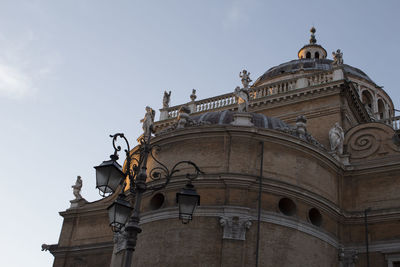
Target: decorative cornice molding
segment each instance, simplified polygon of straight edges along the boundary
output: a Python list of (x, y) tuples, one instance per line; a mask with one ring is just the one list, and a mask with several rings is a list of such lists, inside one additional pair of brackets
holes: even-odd
[(75, 246), (63, 247), (57, 246), (53, 249), (49, 251), (55, 256), (60, 256), (73, 252), (79, 252), (95, 250), (104, 249), (112, 251), (114, 246), (113, 242), (111, 241), (109, 242), (96, 243), (85, 245)]

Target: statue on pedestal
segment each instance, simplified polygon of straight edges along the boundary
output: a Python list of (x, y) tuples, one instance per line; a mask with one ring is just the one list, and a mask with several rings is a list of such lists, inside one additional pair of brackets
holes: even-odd
[(81, 192), (82, 184), (82, 180), (80, 176), (77, 176), (77, 181), (76, 179), (75, 185), (70, 186), (73, 188), (73, 195), (75, 196), (75, 200), (83, 199), (82, 198), (82, 197), (80, 193)]
[(191, 101), (194, 102), (197, 97), (196, 94), (196, 89), (192, 89), (192, 94), (190, 96)]
[(143, 123), (142, 127), (144, 132), (144, 137), (147, 138), (150, 136), (153, 130), (153, 125), (155, 116), (155, 112), (151, 107), (147, 106), (146, 107), (146, 112), (145, 117), (141, 120), (139, 121)]
[(236, 96), (238, 105), (238, 112), (248, 112), (249, 94), (246, 88), (240, 88), (238, 85), (235, 89), (234, 94)]
[(343, 155), (343, 150), (344, 136), (344, 132), (342, 128), (340, 127), (339, 123), (335, 123), (334, 127), (331, 128), (329, 132), (329, 138), (331, 147), (331, 151), (339, 155)]
[(246, 71), (248, 70), (243, 70), (243, 71), (239, 73), (239, 77), (241, 78), (241, 83), (242, 81), (243, 88), (247, 88), (249, 87), (249, 83), (253, 80), (250, 79), (250, 72)]
[(340, 49), (336, 49), (338, 50), (336, 52), (332, 52), (333, 60), (332, 64), (335, 65), (342, 65), (343, 63), (343, 54)]
[(163, 102), (163, 108), (168, 108), (169, 106), (170, 98), (171, 94), (171, 91), (169, 91), (169, 93), (166, 91), (164, 91)]

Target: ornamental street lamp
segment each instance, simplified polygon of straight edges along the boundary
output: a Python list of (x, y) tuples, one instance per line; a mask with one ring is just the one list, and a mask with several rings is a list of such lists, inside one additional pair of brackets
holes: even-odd
[[(203, 174), (196, 164), (190, 161), (181, 161), (175, 164), (170, 170), (153, 155), (153, 149), (161, 150), (159, 146), (150, 144), (151, 138), (151, 134), (145, 134), (141, 140), (138, 148), (135, 152), (131, 153), (129, 143), (122, 132), (110, 136), (113, 140), (114, 154), (110, 156), (111, 160), (105, 161), (100, 165), (95, 167), (96, 171), (96, 186), (103, 197), (111, 194), (115, 192), (118, 186), (122, 185), (122, 190), (115, 202), (108, 207), (110, 225), (113, 231), (122, 233), (126, 237), (126, 241), (124, 267), (131, 267), (133, 251), (135, 250), (137, 235), (143, 230), (139, 227), (140, 217), (140, 208), (143, 193), (148, 190), (159, 190), (165, 188), (168, 184), (173, 176), (180, 171), (179, 167), (183, 165), (189, 166), (193, 169), (193, 173), (187, 173), (185, 177), (189, 180), (186, 185), (180, 192), (176, 194), (176, 198), (179, 208), (179, 217), (185, 225), (191, 220), (196, 206), (200, 204), (200, 198), (191, 182), (197, 178), (199, 174)], [(123, 139), (127, 147), (125, 150), (126, 156), (125, 170), (117, 163), (118, 157), (118, 152), (121, 151), (121, 147), (116, 145), (118, 138)], [(129, 190), (131, 194), (135, 196), (134, 207), (125, 199), (125, 190), (129, 182)], [(147, 176), (147, 161), (149, 156), (159, 165), (149, 171)], [(164, 182), (149, 187), (146, 183), (147, 178), (154, 181), (157, 180)]]

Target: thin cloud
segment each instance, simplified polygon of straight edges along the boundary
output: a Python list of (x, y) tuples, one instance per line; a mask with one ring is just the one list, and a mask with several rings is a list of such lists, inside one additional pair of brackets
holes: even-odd
[(14, 98), (20, 98), (25, 96), (33, 86), (32, 85), (32, 79), (26, 74), (20, 70), (0, 63), (0, 94), (7, 97)]
[(29, 30), (24, 33), (16, 38), (7, 38), (3, 35), (0, 35), (1, 44), (0, 49), (0, 97), (4, 97), (14, 99), (24, 98), (36, 92), (36, 86), (38, 82), (49, 75), (52, 69), (47, 63), (45, 66), (43, 62), (49, 61), (49, 58), (42, 54), (40, 62), (35, 57), (34, 50), (32, 49), (32, 45), (36, 39), (34, 32)]
[(230, 28), (235, 27), (236, 25), (245, 21), (249, 18), (248, 17), (246, 13), (248, 2), (239, 0), (236, 0), (231, 2), (223, 19), (222, 24), (223, 28), (227, 29)]

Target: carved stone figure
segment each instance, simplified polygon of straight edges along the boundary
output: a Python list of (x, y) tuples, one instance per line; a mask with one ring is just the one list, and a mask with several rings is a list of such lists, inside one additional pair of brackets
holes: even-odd
[(167, 108), (169, 107), (171, 92), (170, 90), (168, 94), (167, 91), (164, 91), (163, 102), (163, 108)]
[(194, 102), (197, 97), (196, 94), (196, 89), (192, 89), (192, 94), (190, 95), (190, 99)]
[(237, 99), (238, 107), (238, 112), (248, 112), (249, 94), (246, 88), (240, 88), (238, 85), (235, 89), (234, 93)]
[(343, 129), (340, 127), (339, 123), (335, 123), (334, 127), (331, 128), (329, 132), (329, 138), (332, 152), (334, 152), (338, 154), (338, 155), (342, 155), (343, 153), (344, 133)]
[(190, 109), (186, 106), (182, 106), (179, 110), (178, 112), (177, 123), (176, 129), (180, 129), (185, 127), (186, 126), (190, 124), (191, 120), (189, 116), (190, 112)]
[(336, 49), (338, 50), (336, 52), (332, 52), (333, 60), (332, 64), (335, 65), (342, 65), (343, 63), (343, 54), (340, 49)]
[(247, 70), (243, 70), (243, 71), (239, 73), (239, 77), (241, 78), (241, 83), (242, 81), (243, 88), (247, 88), (249, 87), (249, 83), (253, 80), (250, 79), (250, 72), (247, 72)]
[(147, 106), (146, 107), (146, 112), (145, 117), (141, 120), (139, 121), (143, 123), (142, 127), (144, 132), (144, 137), (149, 137), (151, 134), (153, 130), (153, 125), (155, 116), (155, 112), (151, 107)]
[(82, 184), (82, 180), (80, 176), (77, 176), (77, 181), (76, 179), (75, 185), (70, 186), (73, 188), (73, 193), (75, 197), (75, 201), (76, 200), (82, 199), (82, 197), (80, 193), (81, 192)]

